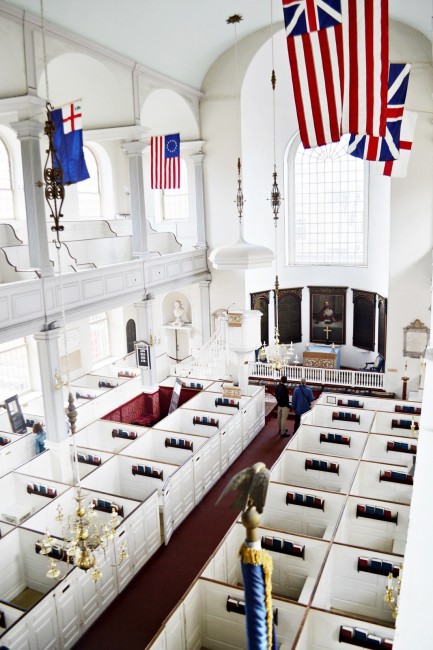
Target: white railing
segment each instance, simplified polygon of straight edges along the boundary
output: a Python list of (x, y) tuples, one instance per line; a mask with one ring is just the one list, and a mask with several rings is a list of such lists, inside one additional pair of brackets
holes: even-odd
[(171, 374), (176, 376), (183, 377), (205, 378), (215, 376), (225, 376), (228, 372), (228, 351), (227, 328), (227, 321), (220, 322), (220, 327), (202, 347), (196, 355), (188, 358), (181, 362), (171, 367)]
[(256, 362), (249, 362), (249, 377), (273, 380), (278, 380), (281, 376), (286, 375), (289, 381), (299, 381), (304, 377), (308, 382), (325, 385), (346, 386), (359, 388), (384, 390), (384, 373), (344, 369), (331, 369), (297, 366), (284, 366), (279, 370), (275, 370), (271, 364)]

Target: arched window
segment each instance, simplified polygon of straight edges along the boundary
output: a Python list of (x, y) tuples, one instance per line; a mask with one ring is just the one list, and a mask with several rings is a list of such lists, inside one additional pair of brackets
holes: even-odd
[(101, 195), (99, 169), (96, 157), (88, 147), (83, 147), (86, 164), (90, 177), (87, 179), (78, 183), (77, 187), (79, 210), (80, 216), (84, 218), (101, 217), (102, 213), (101, 208)]
[(96, 363), (110, 356), (109, 327), (107, 314), (105, 312), (90, 317), (89, 322), (90, 336), (91, 354), (92, 362)]
[(136, 322), (132, 319), (127, 320), (126, 329), (127, 352), (128, 353), (133, 352), (135, 348), (136, 334)]
[(335, 265), (362, 266), (366, 265), (367, 255), (366, 167), (364, 161), (347, 154), (348, 136), (343, 136), (339, 143), (309, 149), (305, 149), (296, 140), (289, 149), (289, 192), (290, 200), (288, 219), (288, 253), (288, 263), (298, 265)]
[(180, 160), (180, 189), (162, 190), (161, 197), (162, 204), (161, 206), (162, 220), (171, 221), (179, 221), (189, 219), (188, 199), (187, 167), (182, 157)]
[(26, 340), (23, 338), (0, 344), (0, 400), (3, 400), (15, 394), (21, 394), (31, 390), (31, 384), (27, 346)]
[(2, 139), (0, 137), (0, 219), (4, 219), (6, 220), (15, 218), (14, 207), (12, 184), (10, 158), (8, 150)]

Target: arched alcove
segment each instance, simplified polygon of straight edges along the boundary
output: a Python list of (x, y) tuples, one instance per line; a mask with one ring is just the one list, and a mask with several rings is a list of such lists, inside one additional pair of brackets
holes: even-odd
[(153, 91), (148, 95), (143, 103), (141, 111), (141, 124), (146, 127), (150, 127), (150, 135), (164, 135), (176, 132), (180, 132), (181, 141), (194, 140), (199, 139), (200, 135), (199, 127), (193, 111), (184, 98), (174, 91), (167, 89), (159, 89)]
[[(130, 73), (123, 67), (111, 65), (110, 68), (91, 56), (75, 52), (61, 54), (50, 60), (47, 67), (50, 97), (51, 103), (55, 106), (60, 106), (81, 98), (83, 111), (83, 129), (89, 129), (115, 127), (125, 124), (130, 124), (134, 123), (131, 77)], [(45, 96), (45, 74), (43, 70), (38, 83), (38, 93), (41, 97)]]

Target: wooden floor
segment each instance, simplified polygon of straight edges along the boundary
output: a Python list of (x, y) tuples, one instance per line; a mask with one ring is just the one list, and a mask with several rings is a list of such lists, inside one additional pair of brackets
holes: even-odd
[[(259, 461), (264, 462), (269, 468), (276, 462), (287, 443), (287, 438), (279, 438), (274, 408), (269, 410), (265, 427), (194, 510), (174, 533), (167, 546), (161, 547), (74, 647), (78, 650), (94, 650), (98, 648), (140, 650), (146, 648), (158, 631), (161, 625), (180, 600), (196, 577), (200, 575), (208, 559), (216, 549), (239, 513), (228, 507), (230, 496), (216, 506), (216, 500), (232, 476), (241, 470)], [(291, 432), (294, 424), (289, 420), (287, 426)]]

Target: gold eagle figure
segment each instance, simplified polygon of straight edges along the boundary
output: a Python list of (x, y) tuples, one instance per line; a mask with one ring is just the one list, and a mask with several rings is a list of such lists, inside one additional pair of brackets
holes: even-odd
[(248, 508), (254, 506), (259, 514), (263, 513), (268, 486), (270, 479), (270, 473), (265, 464), (261, 462), (257, 462), (251, 467), (246, 468), (235, 474), (224, 489), (216, 502), (217, 503), (227, 494), (231, 491), (237, 491), (238, 493), (234, 501), (230, 504), (232, 508), (244, 511)]

